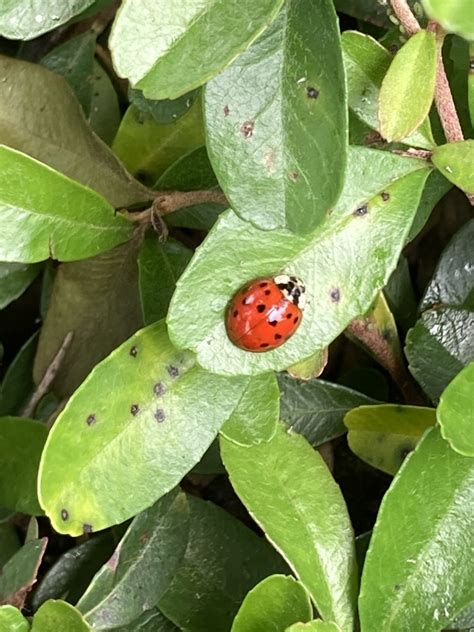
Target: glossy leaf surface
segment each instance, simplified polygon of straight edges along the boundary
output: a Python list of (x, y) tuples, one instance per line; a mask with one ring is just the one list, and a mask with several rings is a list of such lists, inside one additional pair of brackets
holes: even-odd
[(0, 576), (0, 605), (9, 604), (19, 608), (23, 608), (27, 595), (36, 581), (37, 574), (46, 548), (47, 538), (43, 538), (38, 540), (31, 540), (15, 553), (5, 565)]
[(7, 263), (0, 262), (0, 309), (4, 308), (21, 295), (36, 277), (40, 271), (40, 266), (14, 263)]
[(5, 38), (27, 40), (32, 39), (63, 24), (92, 5), (95, 0), (72, 0), (65, 3), (61, 0), (43, 0), (39, 3), (29, 0), (4, 0), (0, 9), (0, 34)]
[(474, 456), (474, 362), (470, 362), (454, 379), (447, 387), (441, 396), (437, 411), (437, 417), (441, 430), (441, 434), (449, 443), (453, 449), (465, 456)]
[(451, 143), (437, 147), (433, 152), (432, 160), (435, 165), (443, 174), (450, 181), (463, 190), (469, 193), (474, 193), (474, 176), (472, 166), (474, 162), (474, 140), (467, 140), (461, 142)]

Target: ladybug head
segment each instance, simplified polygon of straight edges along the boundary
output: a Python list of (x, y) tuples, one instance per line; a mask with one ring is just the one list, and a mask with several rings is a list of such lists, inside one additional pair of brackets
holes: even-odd
[(281, 275), (275, 276), (273, 280), (285, 297), (289, 300), (301, 310), (304, 309), (306, 297), (305, 294), (305, 286), (301, 280), (294, 276), (290, 276), (282, 273)]

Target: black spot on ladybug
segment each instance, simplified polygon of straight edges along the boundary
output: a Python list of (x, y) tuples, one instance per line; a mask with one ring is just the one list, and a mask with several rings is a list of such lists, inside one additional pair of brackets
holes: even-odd
[(267, 286), (268, 284), (267, 282), (263, 282), (259, 284), (259, 287), (263, 288)]
[(317, 99), (320, 93), (321, 92), (317, 89), (313, 87), (307, 87), (307, 90), (306, 90), (308, 98), (315, 99)]
[(258, 305), (256, 309), (260, 313), (264, 312), (266, 308), (266, 306), (262, 304)]
[(277, 334), (274, 335), (275, 340), (280, 340), (282, 337), (282, 335), (281, 335), (277, 333)]
[(157, 409), (154, 415), (155, 418), (158, 423), (161, 423), (165, 421), (166, 417), (165, 413), (163, 409)]
[(337, 288), (335, 288), (330, 291), (330, 297), (332, 301), (336, 303), (340, 301), (340, 290)]
[(241, 125), (240, 129), (241, 135), (246, 139), (252, 137), (254, 128), (254, 122), (252, 121), (246, 121)]
[(230, 111), (228, 105), (225, 105), (223, 109), (224, 115), (226, 118), (229, 115)]
[(269, 295), (271, 294), (271, 290), (267, 289), (268, 290), (265, 290), (264, 294), (268, 296)]
[(286, 316), (287, 319), (291, 319), (293, 317), (292, 313), (288, 313)]
[(167, 367), (167, 370), (170, 376), (174, 378), (175, 378), (179, 375), (179, 371), (178, 368), (171, 365)]
[(83, 530), (84, 534), (89, 534), (93, 532), (93, 526), (90, 524), (85, 523), (84, 525), (83, 523)]
[(62, 509), (61, 512), (61, 517), (63, 521), (67, 521), (69, 517), (69, 514), (67, 510), (66, 509)]
[(389, 200), (390, 198), (390, 194), (387, 192), (382, 192), (381, 195), (381, 197), (384, 202)]
[(233, 317), (237, 317), (239, 313), (238, 310), (235, 310), (233, 313)]
[(138, 350), (136, 346), (133, 346), (130, 350), (130, 354), (132, 357), (136, 357), (138, 353)]
[(269, 344), (267, 343), (262, 343), (261, 345), (260, 343), (260, 348), (265, 348), (269, 346)]
[(277, 320), (269, 320), (268, 323), (270, 326), (275, 327), (276, 327), (279, 321)]
[(87, 425), (89, 426), (95, 423), (96, 422), (96, 418), (95, 414), (92, 414), (88, 416), (86, 420)]
[(299, 318), (300, 317), (296, 316), (293, 321), (295, 324), (298, 322)]
[(132, 404), (130, 410), (131, 414), (134, 416), (136, 416), (140, 410), (138, 405), (136, 404)]
[(284, 283), (281, 283), (277, 284), (277, 286), (279, 289), (286, 289), (287, 287), (288, 286)]
[(164, 394), (165, 390), (165, 386), (160, 382), (158, 382), (154, 385), (153, 390), (153, 391), (156, 396), (160, 396)]
[(293, 172), (289, 172), (288, 175), (289, 179), (293, 182), (296, 182), (298, 179), (300, 174), (296, 171), (291, 171)]
[(289, 281), (287, 285), (287, 289), (291, 291), (295, 286), (295, 283), (293, 281)]
[(368, 208), (367, 204), (366, 204), (357, 208), (353, 213), (354, 216), (365, 216), (368, 212)]

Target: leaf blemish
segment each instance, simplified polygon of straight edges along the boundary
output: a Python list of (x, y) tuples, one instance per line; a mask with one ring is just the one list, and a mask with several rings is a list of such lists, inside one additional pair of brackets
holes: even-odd
[(132, 404), (130, 408), (130, 411), (133, 416), (136, 416), (140, 410), (138, 405), (136, 404)]
[(365, 216), (368, 212), (368, 205), (366, 204), (357, 208), (353, 213), (353, 215), (358, 217)]
[(229, 115), (230, 111), (228, 105), (225, 105), (223, 109), (224, 115), (226, 118)]
[(179, 373), (179, 369), (174, 366), (171, 365), (167, 367), (167, 370), (170, 376), (174, 378), (178, 377)]
[(400, 458), (402, 462), (403, 462), (408, 455), (409, 453), (413, 451), (413, 447), (411, 446), (405, 446), (400, 449)]
[(307, 94), (308, 98), (315, 99), (317, 99), (320, 93), (321, 92), (317, 89), (313, 87), (307, 87)]
[(332, 302), (336, 303), (340, 301), (340, 292), (339, 288), (333, 288), (330, 292), (330, 297)]
[(160, 396), (164, 394), (165, 390), (165, 386), (160, 382), (158, 382), (154, 385), (153, 390), (153, 391), (156, 396)]
[(382, 192), (381, 195), (383, 201), (388, 201), (390, 198), (390, 194), (387, 192)]
[(90, 426), (96, 422), (96, 416), (95, 414), (91, 414), (87, 417), (86, 422), (88, 426)]
[(293, 182), (296, 182), (298, 179), (300, 174), (296, 171), (291, 171), (293, 172), (289, 172), (288, 175), (289, 179)]
[(84, 525), (83, 523), (83, 532), (86, 534), (88, 534), (92, 533), (93, 529), (92, 525), (90, 524), (85, 523)]
[(132, 357), (136, 357), (138, 353), (138, 350), (136, 346), (133, 346), (130, 350), (130, 354)]
[(254, 122), (252, 121), (246, 121), (241, 125), (240, 129), (241, 135), (246, 139), (252, 137), (254, 128)]
[(155, 418), (158, 423), (163, 423), (161, 422), (165, 421), (166, 417), (165, 413), (163, 409), (157, 409), (154, 415)]
[(69, 517), (69, 514), (67, 510), (66, 509), (62, 509), (61, 512), (61, 517), (63, 521), (67, 521)]

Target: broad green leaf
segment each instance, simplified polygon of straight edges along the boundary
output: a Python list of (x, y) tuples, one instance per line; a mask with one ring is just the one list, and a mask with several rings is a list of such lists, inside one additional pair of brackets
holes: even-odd
[(163, 598), (159, 602), (159, 610), (179, 628), (192, 632), (221, 632), (229, 630), (239, 607), (245, 596), (259, 581), (274, 573), (287, 573), (288, 569), (279, 556), (266, 541), (229, 514), (213, 504), (192, 496), (187, 496), (190, 513), (189, 543), (183, 561)]
[(39, 499), (57, 532), (73, 535), (99, 530), (123, 521), (149, 506), (180, 482), (183, 477), (200, 459), (236, 405), (247, 382), (245, 378), (225, 378), (211, 374), (198, 367), (193, 354), (176, 350), (169, 342), (163, 320), (135, 334), (97, 366), (71, 398), (50, 432), (42, 458), (39, 477)]
[(48, 431), (45, 425), (36, 421), (14, 417), (0, 417), (0, 465), (2, 474), (0, 478), (0, 505), (12, 510), (34, 515), (42, 513), (37, 497), (36, 482), (41, 454), (47, 437)]
[[(349, 106), (359, 119), (375, 130), (380, 131), (378, 113), (378, 109), (380, 89), (385, 75), (393, 59), (390, 53), (376, 40), (370, 36), (356, 31), (345, 31), (342, 35), (342, 43), (344, 63), (347, 77)], [(429, 119), (426, 119), (417, 130), (402, 140), (407, 144), (428, 149), (433, 148), (435, 144), (431, 131)]]
[(277, 380), (273, 372), (255, 376), (250, 380), (247, 387), (243, 392), (239, 403), (220, 431), (223, 436), (239, 445), (250, 446), (271, 440), (276, 431), (280, 410), (280, 394)]
[(41, 61), (42, 65), (52, 71), (64, 77), (73, 90), (86, 115), (89, 116), (91, 108), (93, 84), (92, 83), (92, 77), (94, 69), (94, 60), (97, 34), (90, 30), (82, 34), (69, 40), (50, 51)]
[(357, 576), (355, 560), (353, 532), (342, 495), (319, 453), (313, 450), (303, 437), (292, 433), (280, 425), (272, 440), (257, 446), (243, 447), (221, 437), (221, 453), (233, 487), (252, 516), (264, 531), (267, 537), (282, 555), (308, 591), (322, 617), (335, 622), (349, 632), (353, 629), (354, 622)]
[(326, 622), (320, 619), (316, 619), (311, 621), (307, 623), (297, 623), (289, 627), (285, 632), (313, 632), (311, 631), (320, 632), (341, 632), (341, 629), (334, 623), (330, 622)]
[(395, 318), (397, 324), (402, 330), (406, 331), (415, 323), (418, 309), (417, 302), (407, 258), (402, 254), (396, 268), (390, 277), (383, 291), (388, 305)]
[(185, 494), (181, 492), (174, 492), (162, 498), (149, 509), (136, 516), (110, 559), (95, 576), (86, 592), (77, 605), (85, 619), (94, 630), (108, 629), (131, 623), (145, 611), (156, 605), (167, 589), (184, 556), (189, 536), (189, 510)]
[(63, 630), (69, 632), (87, 632), (91, 629), (84, 620), (76, 608), (67, 602), (59, 600), (49, 600), (42, 605), (35, 615), (32, 622), (31, 632), (56, 632)]
[(163, 100), (154, 100), (146, 98), (141, 90), (129, 87), (128, 94), (130, 103), (136, 106), (140, 111), (153, 116), (154, 120), (158, 123), (171, 123), (187, 112), (197, 98), (199, 91), (195, 90), (176, 99), (172, 100), (167, 99)]
[(73, 0), (66, 2), (62, 0), (43, 0), (39, 3), (29, 0), (3, 0), (0, 10), (0, 35), (9, 39), (30, 40), (63, 24), (92, 5), (95, 0)]
[(421, 301), (420, 308), (423, 311), (430, 308), (445, 305), (457, 306), (474, 310), (474, 254), (472, 248), (474, 240), (474, 220), (470, 220), (456, 233), (444, 250), (438, 262), (437, 267)]
[(301, 234), (306, 234), (324, 221), (338, 199), (344, 180), (347, 145), (347, 118), (344, 74), (336, 14), (331, 0), (322, 0), (315, 5), (311, 0), (289, 0), (273, 26), (225, 71), (209, 82), (205, 90), (205, 111), (207, 139), (210, 158), (222, 188), (235, 212), (241, 217), (266, 230), (284, 227)]
[(446, 178), (460, 188), (468, 193), (474, 193), (474, 175), (472, 166), (474, 162), (474, 140), (467, 140), (465, 141), (445, 144), (438, 147), (433, 150), (432, 160), (434, 164), (443, 174)]
[(88, 122), (92, 130), (106, 143), (110, 146), (114, 138), (119, 127), (121, 118), (118, 97), (112, 82), (107, 73), (98, 62), (94, 61), (93, 69), (93, 73), (91, 77), (92, 89), (92, 93), (90, 111)]
[[(386, 6), (379, 4), (378, 0), (335, 0), (335, 5), (337, 10), (362, 21), (368, 22), (377, 26), (387, 28), (391, 26)], [(409, 4), (413, 4), (413, 0), (408, 0)]]
[(50, 305), (41, 331), (33, 373), (36, 384), (40, 381), (68, 333), (73, 331), (73, 338), (52, 386), (54, 393), (63, 398), (69, 396), (81, 383), (94, 366), (110, 353), (143, 325), (138, 286), (137, 254), (141, 241), (135, 239), (92, 258), (61, 264), (57, 269)]
[(123, 217), (115, 216), (113, 207), (97, 193), (24, 154), (0, 145), (0, 168), (2, 175), (0, 186), (0, 260), (31, 263), (51, 258), (67, 261), (93, 256), (129, 239), (133, 229), (132, 224)]
[(416, 446), (425, 431), (436, 423), (436, 409), (412, 406), (402, 406), (390, 404), (382, 404), (357, 407), (347, 413), (344, 420), (349, 431), (347, 440), (350, 448), (356, 455), (370, 465), (392, 475), (396, 473), (406, 457)]
[(436, 80), (437, 56), (437, 47), (435, 33), (421, 30), (410, 38), (396, 54), (382, 82), (379, 99), (379, 109), (380, 131), (383, 137), (390, 141), (401, 141), (414, 132), (425, 119), (429, 112), (433, 100)]
[[(150, 200), (154, 195), (130, 175), (112, 152), (91, 130), (84, 116), (82, 109), (65, 79), (37, 64), (33, 64), (0, 55), (0, 142), (25, 153), (102, 194), (117, 209)], [(113, 113), (109, 112), (109, 117), (114, 118)]]
[(243, 51), (271, 23), (283, 3), (283, 0), (261, 0), (257, 3), (247, 0), (227, 2), (177, 0), (170, 15), (167, 0), (126, 0), (117, 14), (109, 42), (115, 68), (119, 76), (128, 78), (133, 86), (143, 90), (145, 97), (156, 99), (174, 99), (203, 84), (217, 74)]
[(447, 387), (441, 396), (437, 411), (437, 417), (443, 438), (447, 440), (453, 449), (465, 456), (474, 456), (474, 362), (472, 362), (462, 370)]
[(0, 605), (7, 604), (15, 606), (21, 609), (24, 605), (27, 595), (36, 581), (37, 574), (47, 545), (47, 538), (43, 538), (38, 540), (31, 540), (15, 553), (5, 565), (2, 569), (0, 576)]
[(304, 380), (310, 380), (319, 377), (324, 370), (328, 362), (328, 349), (327, 347), (321, 350), (317, 350), (313, 355), (308, 358), (289, 367), (288, 368), (288, 373), (294, 378)]
[(30, 629), (30, 625), (28, 621), (21, 613), (18, 609), (10, 605), (0, 606), (0, 632), (28, 632)]
[(179, 632), (179, 629), (172, 623), (156, 608), (144, 612), (140, 617), (130, 624), (119, 628), (115, 628), (113, 632)]
[(172, 123), (165, 124), (156, 122), (152, 115), (142, 112), (134, 105), (130, 106), (124, 116), (112, 146), (114, 151), (132, 174), (150, 186), (177, 160), (190, 151), (202, 146), (204, 141), (201, 100), (197, 99), (187, 113)]
[(406, 340), (405, 354), (409, 362), (409, 369), (422, 388), (435, 404), (446, 387), (462, 368), (474, 359), (474, 312), (458, 308), (440, 307), (425, 311), (415, 325), (408, 333)]
[(94, 575), (111, 556), (116, 544), (110, 532), (105, 533), (89, 539), (63, 553), (46, 573), (40, 582), (38, 587), (35, 591), (32, 601), (32, 605), (35, 611), (48, 599), (57, 599), (62, 598), (75, 605), (79, 599), (89, 585)]
[(9, 521), (4, 523), (0, 523), (0, 569), (4, 566), (7, 561), (19, 550), (21, 546), (18, 534), (14, 526)]
[(278, 380), (282, 395), (281, 402), (281, 417), (290, 428), (297, 433), (304, 435), (314, 448), (346, 432), (344, 424), (344, 415), (353, 408), (366, 404), (376, 403), (375, 401), (364, 395), (346, 387), (321, 380), (312, 380), (304, 383), (284, 375), (279, 375)]
[(312, 615), (312, 608), (308, 593), (301, 583), (297, 582), (292, 576), (273, 575), (268, 577), (255, 586), (246, 596), (232, 624), (231, 632), (273, 632), (277, 630), (282, 630), (296, 621), (309, 621)]
[(144, 240), (138, 256), (139, 288), (144, 324), (150, 324), (166, 316), (171, 298), (175, 289), (176, 281), (183, 272), (192, 256), (192, 251), (177, 240), (169, 239), (163, 244), (154, 233)]
[(414, 219), (407, 239), (407, 243), (413, 240), (422, 230), (429, 218), (434, 208), (447, 192), (452, 188), (452, 184), (442, 175), (440, 171), (434, 170), (430, 174), (428, 178)]
[(472, 550), (474, 527), (473, 519), (474, 461), (453, 451), (441, 437), (438, 429), (434, 428), (428, 432), (399, 471), (383, 500), (374, 529), (364, 568), (359, 603), (361, 626), (365, 632), (393, 632), (401, 630), (422, 630), (428, 632), (439, 632), (464, 607), (474, 599), (472, 578), (474, 574), (474, 557), (467, 552)]
[(154, 188), (161, 190), (171, 190), (188, 191), (200, 189), (210, 189), (215, 188), (218, 184), (217, 179), (210, 163), (206, 146), (196, 148), (182, 156), (167, 169), (160, 177), (157, 181)]
[(446, 0), (421, 0), (424, 8), (429, 17), (438, 22), (446, 31), (456, 33), (468, 40), (474, 40), (474, 29), (473, 8), (471, 0), (451, 0), (447, 3)]
[[(220, 374), (254, 374), (272, 370), (282, 370), (326, 347), (354, 318), (368, 310), (379, 289), (384, 286), (397, 261), (415, 212), (428, 171), (424, 169), (410, 174), (387, 187), (385, 196), (377, 196), (361, 207), (346, 209), (346, 215), (326, 224), (312, 235), (303, 237), (285, 230), (259, 231), (249, 223), (241, 221), (231, 210), (223, 214), (196, 253), (178, 282), (168, 315), (170, 336), (176, 346), (196, 350), (200, 365)], [(226, 336), (224, 313), (234, 293), (249, 280), (283, 271), (297, 276), (305, 282), (308, 299), (301, 325), (292, 338), (279, 348), (265, 353), (249, 353), (234, 346)]]
[(28, 265), (21, 263), (14, 263), (0, 262), (0, 309), (4, 308), (21, 295), (32, 282), (41, 270), (41, 266), (35, 265)]

